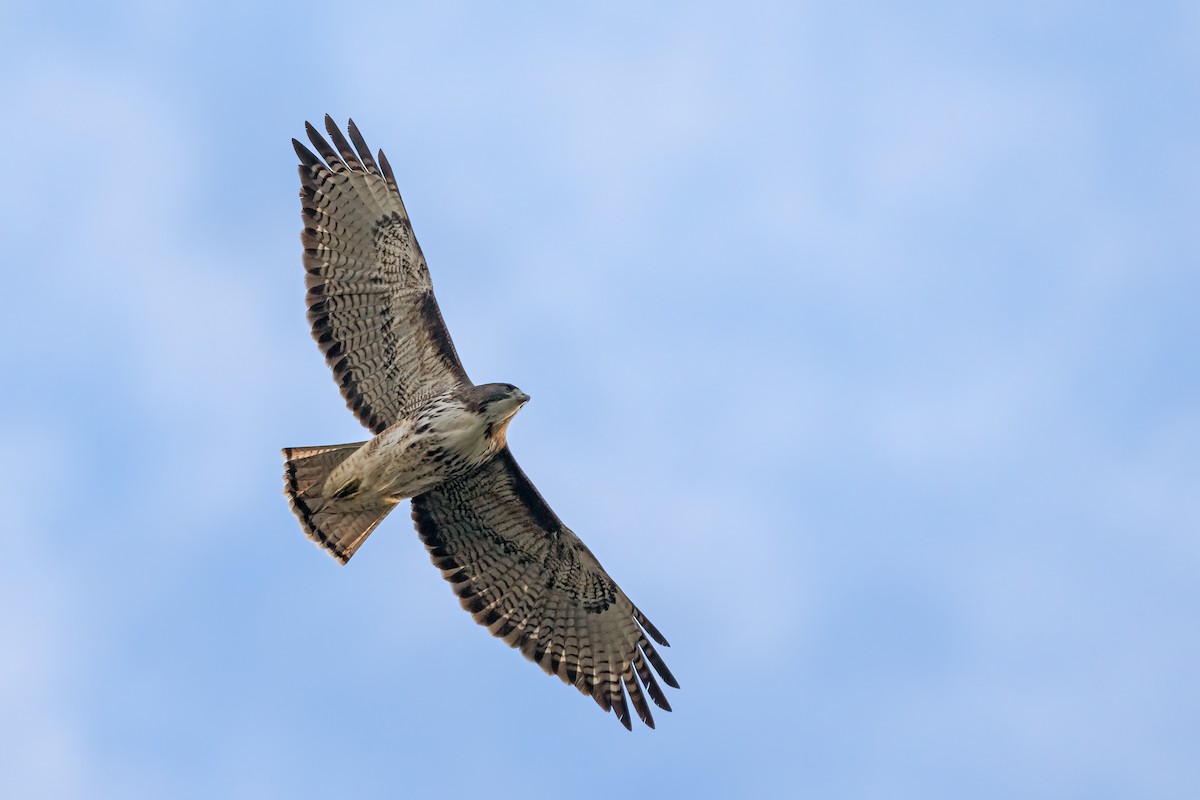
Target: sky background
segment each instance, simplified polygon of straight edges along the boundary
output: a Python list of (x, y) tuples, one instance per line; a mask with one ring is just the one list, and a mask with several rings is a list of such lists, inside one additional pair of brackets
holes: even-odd
[[(0, 212), (7, 346), (0, 351), (0, 491), (9, 546), (0, 560), (0, 796), (19, 798), (154, 798), (767, 796), (826, 798), (1197, 798), (1200, 784), (1200, 5), (1116, 2), (604, 4), (601, 10), (515, 3), (81, 3), (0, 1), (0, 147), (6, 162)], [(399, 508), (344, 569), (305, 540), (281, 493), (281, 447), (363, 439), (306, 328), (294, 135), (326, 113), (354, 120), (394, 166), (451, 332), (474, 380), (514, 382), (534, 397), (510, 429), (512, 448), (535, 484), (675, 646), (664, 654), (681, 683), (656, 731), (625, 732), (614, 719), (486, 634), (460, 609)]]

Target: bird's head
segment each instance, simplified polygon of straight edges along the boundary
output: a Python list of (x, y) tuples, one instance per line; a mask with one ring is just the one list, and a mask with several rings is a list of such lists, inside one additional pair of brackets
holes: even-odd
[(519, 409), (530, 400), (529, 396), (512, 384), (502, 383), (492, 383), (474, 387), (473, 404), (484, 418), (492, 435), (503, 441), (507, 425)]

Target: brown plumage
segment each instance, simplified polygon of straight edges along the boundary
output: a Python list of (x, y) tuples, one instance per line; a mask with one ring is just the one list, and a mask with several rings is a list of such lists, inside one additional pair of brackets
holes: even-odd
[(679, 687), (650, 640), (667, 647), (667, 641), (626, 596), (580, 539), (561, 522), (514, 460), (506, 441), (507, 424), (529, 398), (510, 383), (475, 385), (468, 379), (438, 309), (424, 256), (416, 240), (391, 169), (382, 151), (375, 160), (352, 120), (346, 138), (327, 115), (325, 122), (332, 144), (306, 123), (315, 153), (293, 139), (300, 165), (308, 312), (313, 333), (351, 410), (376, 436), (365, 443), (285, 449), (285, 493), (307, 536), (345, 564), (392, 508), (402, 499), (412, 498), (412, 515), (422, 541), (463, 605), (480, 624), (553, 675), (578, 688), (631, 729), (629, 706), (650, 727), (655, 726), (648, 701), (671, 710), (658, 681)]

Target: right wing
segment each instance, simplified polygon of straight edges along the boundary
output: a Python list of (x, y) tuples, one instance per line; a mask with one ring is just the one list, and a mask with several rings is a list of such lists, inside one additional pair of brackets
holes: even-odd
[(349, 407), (364, 425), (377, 434), (396, 421), (410, 402), (469, 382), (442, 318), (433, 291), (425, 259), (417, 242), (389, 164), (380, 150), (377, 164), (352, 120), (347, 127), (353, 148), (327, 114), (325, 124), (336, 150), (308, 122), (305, 129), (320, 157), (293, 138), (293, 143), (300, 160), (301, 195), (305, 228), (301, 236), (305, 251), (308, 315), (314, 335)]
[(474, 619), (544, 669), (593, 698), (605, 711), (612, 710), (627, 729), (631, 726), (626, 694), (643, 723), (655, 726), (643, 688), (661, 709), (671, 709), (650, 667), (672, 688), (679, 685), (647, 637), (666, 647), (666, 640), (614, 582), (583, 542), (557, 518), (506, 448), (477, 470), (447, 481), (411, 500), (414, 523), (434, 562)]

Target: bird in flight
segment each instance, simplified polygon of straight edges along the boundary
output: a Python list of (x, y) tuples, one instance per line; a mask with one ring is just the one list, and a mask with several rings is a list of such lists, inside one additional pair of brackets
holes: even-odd
[(545, 670), (579, 689), (631, 730), (629, 703), (646, 726), (655, 727), (647, 697), (661, 709), (672, 710), (654, 674), (671, 687), (679, 686), (650, 640), (664, 647), (669, 643), (611, 578), (585, 544), (557, 516), (518, 465), (506, 442), (507, 425), (530, 397), (507, 382), (476, 385), (467, 376), (440, 313), (423, 253), (417, 242), (391, 167), (381, 150), (374, 159), (352, 119), (344, 135), (329, 116), (324, 117), (329, 142), (310, 123), (305, 126), (313, 149), (292, 139), (299, 161), (308, 316), (314, 336), (351, 411), (374, 436), (367, 442), (283, 449), (285, 493), (306, 535), (345, 565), (387, 514), (403, 499), (410, 498), (414, 525), (433, 562), (475, 620)]

